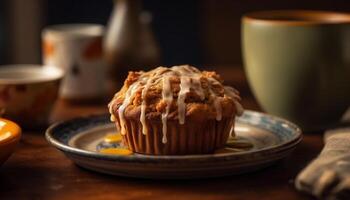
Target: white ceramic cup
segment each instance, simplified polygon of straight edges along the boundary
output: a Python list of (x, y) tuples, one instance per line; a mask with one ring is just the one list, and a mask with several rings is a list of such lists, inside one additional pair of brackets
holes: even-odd
[(60, 96), (66, 99), (76, 100), (83, 99), (93, 99), (102, 98), (106, 95), (107, 89), (107, 83), (106, 79), (107, 67), (103, 59), (102, 52), (102, 39), (104, 31), (104, 27), (102, 25), (94, 24), (64, 24), (60, 25), (47, 26), (42, 32), (43, 52), (43, 63), (46, 65), (52, 65), (63, 69), (66, 74), (62, 82), (60, 89)]

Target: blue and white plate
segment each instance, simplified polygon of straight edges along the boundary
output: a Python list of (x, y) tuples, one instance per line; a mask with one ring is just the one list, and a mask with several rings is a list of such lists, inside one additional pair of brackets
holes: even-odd
[(116, 131), (115, 125), (110, 122), (108, 115), (95, 116), (75, 119), (55, 124), (48, 128), (46, 135), (47, 140), (54, 146), (66, 154), (67, 157), (81, 167), (100, 172), (115, 175), (133, 177), (163, 179), (178, 179), (201, 178), (224, 176), (248, 172), (265, 167), (289, 155), (302, 138), (301, 131), (295, 124), (283, 119), (262, 113), (251, 111), (245, 111), (243, 115), (236, 118), (235, 130), (239, 143), (243, 141), (250, 144), (251, 148), (240, 149), (235, 147), (233, 151), (222, 151), (214, 154), (192, 155), (160, 156), (154, 156), (137, 154), (127, 155), (118, 155), (104, 154), (97, 151), (98, 147), (104, 139), (106, 135)]

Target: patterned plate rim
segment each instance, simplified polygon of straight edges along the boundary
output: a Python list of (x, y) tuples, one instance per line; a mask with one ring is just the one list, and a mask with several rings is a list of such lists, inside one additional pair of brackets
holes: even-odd
[[(251, 151), (243, 152), (233, 152), (218, 154), (210, 154), (188, 155), (143, 155), (137, 154), (131, 156), (102, 154), (97, 152), (89, 151), (69, 146), (61, 142), (53, 136), (54, 132), (61, 126), (64, 126), (78, 120), (87, 120), (104, 116), (107, 114), (89, 116), (85, 117), (80, 117), (60, 122), (57, 122), (53, 124), (46, 130), (45, 135), (46, 138), (49, 143), (58, 149), (64, 152), (68, 152), (82, 156), (86, 156), (91, 157), (102, 160), (129, 161), (131, 162), (136, 160), (142, 162), (149, 162), (163, 160), (163, 161), (184, 160), (201, 160), (210, 158), (213, 159), (227, 159), (231, 157), (238, 157), (247, 155), (258, 154), (263, 154), (269, 152), (275, 152), (284, 151), (294, 147), (302, 140), (302, 131), (298, 126), (291, 122), (285, 119), (279, 117), (264, 113), (249, 110), (245, 110), (244, 112), (246, 115), (259, 116), (264, 116), (268, 118), (273, 121), (277, 121), (288, 125), (294, 132), (294, 137), (287, 141), (274, 145), (261, 149)], [(239, 122), (243, 124), (247, 124), (249, 123)]]

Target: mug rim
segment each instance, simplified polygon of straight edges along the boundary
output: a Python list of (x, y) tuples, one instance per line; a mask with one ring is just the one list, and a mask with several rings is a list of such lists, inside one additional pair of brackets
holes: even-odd
[(42, 33), (42, 37), (49, 36), (61, 38), (85, 38), (98, 37), (102, 37), (104, 33), (105, 29), (105, 26), (101, 24), (85, 23), (72, 23), (68, 24), (60, 24), (46, 26), (43, 30)]
[[(333, 25), (346, 24), (350, 24), (350, 14), (342, 12), (325, 11), (315, 10), (267, 10), (265, 11), (261, 11), (251, 12), (244, 14), (242, 18), (242, 22), (251, 23), (256, 23), (270, 25), (284, 25), (288, 26), (315, 25)], [(281, 17), (283, 19), (277, 19)]]

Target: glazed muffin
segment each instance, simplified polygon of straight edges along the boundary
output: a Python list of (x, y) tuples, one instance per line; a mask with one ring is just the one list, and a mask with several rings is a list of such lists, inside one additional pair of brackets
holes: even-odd
[(195, 154), (211, 153), (215, 150), (224, 146), (230, 134), (234, 134), (233, 131), (235, 116), (241, 114), (243, 110), (240, 104), (240, 99), (238, 91), (231, 87), (223, 85), (223, 81), (216, 72), (201, 71), (194, 67), (187, 65), (175, 66), (170, 68), (162, 67), (146, 72), (130, 72), (121, 89), (114, 97), (108, 106), (111, 114), (111, 120), (115, 122), (122, 135), (124, 144), (126, 144), (131, 151), (143, 154), (160, 155), (172, 155)]

